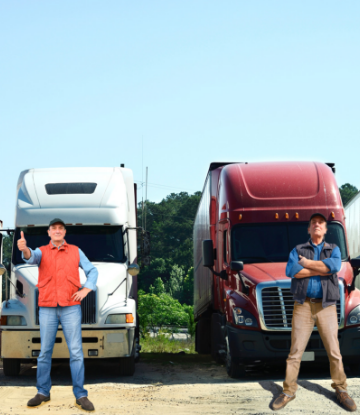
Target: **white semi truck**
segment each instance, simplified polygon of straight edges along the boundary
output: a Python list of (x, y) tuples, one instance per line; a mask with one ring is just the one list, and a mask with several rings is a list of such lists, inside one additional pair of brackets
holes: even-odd
[[(38, 303), (38, 267), (24, 263), (16, 243), (23, 231), (29, 247), (33, 249), (49, 243), (47, 232), (49, 222), (57, 216), (66, 223), (66, 241), (79, 247), (96, 267), (99, 273), (96, 291), (92, 291), (82, 302), (82, 336), (84, 357), (92, 359), (113, 358), (118, 364), (120, 375), (133, 375), (135, 368), (135, 363), (140, 349), (137, 310), (137, 274), (140, 270), (137, 264), (136, 199), (132, 170), (125, 168), (52, 168), (50, 169), (30, 169), (21, 173), (17, 184), (15, 226), (11, 270), (10, 296), (2, 303), (1, 326), (1, 353), (5, 375), (16, 375), (20, 373), (20, 364), (35, 360), (40, 352), (39, 312)], [(69, 354), (64, 336), (60, 325), (56, 338), (53, 354), (54, 359), (68, 358)], [(86, 279), (83, 269), (79, 268), (81, 285), (85, 283)]]

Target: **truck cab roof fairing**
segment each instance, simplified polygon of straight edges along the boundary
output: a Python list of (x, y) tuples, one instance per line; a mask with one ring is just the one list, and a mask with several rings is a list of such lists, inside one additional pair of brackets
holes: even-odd
[[(321, 212), (328, 217), (334, 211), (336, 220), (343, 222), (343, 209), (334, 175), (331, 168), (322, 163), (312, 162), (270, 162), (266, 163), (234, 164), (223, 167), (220, 177), (219, 192), (219, 219), (235, 211), (238, 217), (239, 212), (249, 212), (243, 218), (244, 223), (248, 220), (262, 222), (275, 220), (274, 214), (277, 210), (280, 215), (283, 210), (293, 214), (296, 210), (303, 213), (299, 220), (308, 220), (312, 211), (312, 206), (321, 206)], [(267, 217), (264, 212), (271, 211), (271, 216)], [(255, 219), (253, 215), (260, 216)]]
[[(56, 216), (61, 218), (67, 223), (97, 224), (102, 225), (106, 223), (123, 225), (126, 220), (129, 205), (128, 194), (129, 180), (132, 180), (132, 173), (130, 169), (110, 168), (53, 168), (49, 169), (32, 169), (21, 173), (19, 179), (15, 222), (17, 227), (31, 224), (37, 226), (45, 226)], [(89, 194), (48, 194), (44, 185), (51, 183), (80, 183), (96, 183), (96, 187), (93, 193)]]

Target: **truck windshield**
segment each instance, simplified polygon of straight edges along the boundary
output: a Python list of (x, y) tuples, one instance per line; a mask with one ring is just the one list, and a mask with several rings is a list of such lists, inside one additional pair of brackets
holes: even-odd
[[(122, 263), (126, 261), (124, 253), (124, 248), (122, 230), (122, 226), (68, 226), (65, 238), (66, 242), (78, 246), (91, 262), (118, 262)], [(20, 237), (20, 230), (24, 231), (24, 235), (27, 242), (27, 246), (33, 249), (49, 244), (50, 240), (47, 233), (48, 227), (39, 227), (27, 228), (17, 228), (15, 234), (13, 254), (13, 264), (19, 264), (24, 263), (21, 256), (21, 252), (17, 248), (16, 242)]]
[[(232, 248), (232, 260), (242, 261), (246, 263), (279, 262), (287, 262), (291, 250), (297, 245), (305, 242), (310, 239), (307, 231), (309, 223), (305, 223), (282, 223), (276, 224), (272, 223), (264, 224), (252, 224), (236, 225), (231, 232)], [(335, 243), (339, 248), (341, 252), (342, 260), (346, 260), (348, 257), (346, 246), (344, 230), (341, 224), (337, 223), (329, 223), (327, 233), (324, 239), (329, 243)]]

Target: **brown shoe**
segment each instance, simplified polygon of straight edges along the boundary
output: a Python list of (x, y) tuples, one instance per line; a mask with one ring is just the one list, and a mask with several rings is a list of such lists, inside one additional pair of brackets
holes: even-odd
[(346, 410), (351, 411), (356, 411), (357, 407), (353, 399), (349, 396), (347, 392), (343, 391), (338, 391), (340, 390), (336, 389), (336, 396), (340, 403)]
[(35, 407), (40, 406), (46, 402), (50, 401), (50, 394), (49, 396), (45, 396), (41, 394), (37, 393), (35, 397), (28, 401), (27, 406), (31, 407)]
[(94, 406), (91, 402), (87, 397), (83, 397), (79, 399), (76, 399), (76, 404), (79, 408), (84, 410), (87, 411), (93, 411), (95, 410)]
[(283, 393), (281, 393), (273, 402), (271, 406), (271, 409), (275, 410), (273, 411), (279, 410), (283, 408), (291, 401), (296, 397), (295, 395), (291, 397), (288, 396)]

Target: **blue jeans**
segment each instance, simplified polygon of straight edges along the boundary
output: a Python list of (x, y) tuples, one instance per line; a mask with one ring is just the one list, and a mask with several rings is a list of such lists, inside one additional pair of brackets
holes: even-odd
[(77, 400), (88, 395), (87, 391), (83, 388), (84, 382), (84, 360), (82, 346), (81, 319), (81, 306), (78, 305), (63, 307), (59, 306), (55, 307), (39, 307), (39, 313), (41, 344), (41, 351), (37, 361), (37, 385), (38, 393), (46, 396), (50, 396), (51, 380), (50, 376), (53, 350), (59, 323), (61, 324), (68, 347), (70, 355), (70, 366), (73, 385), (73, 392)]

